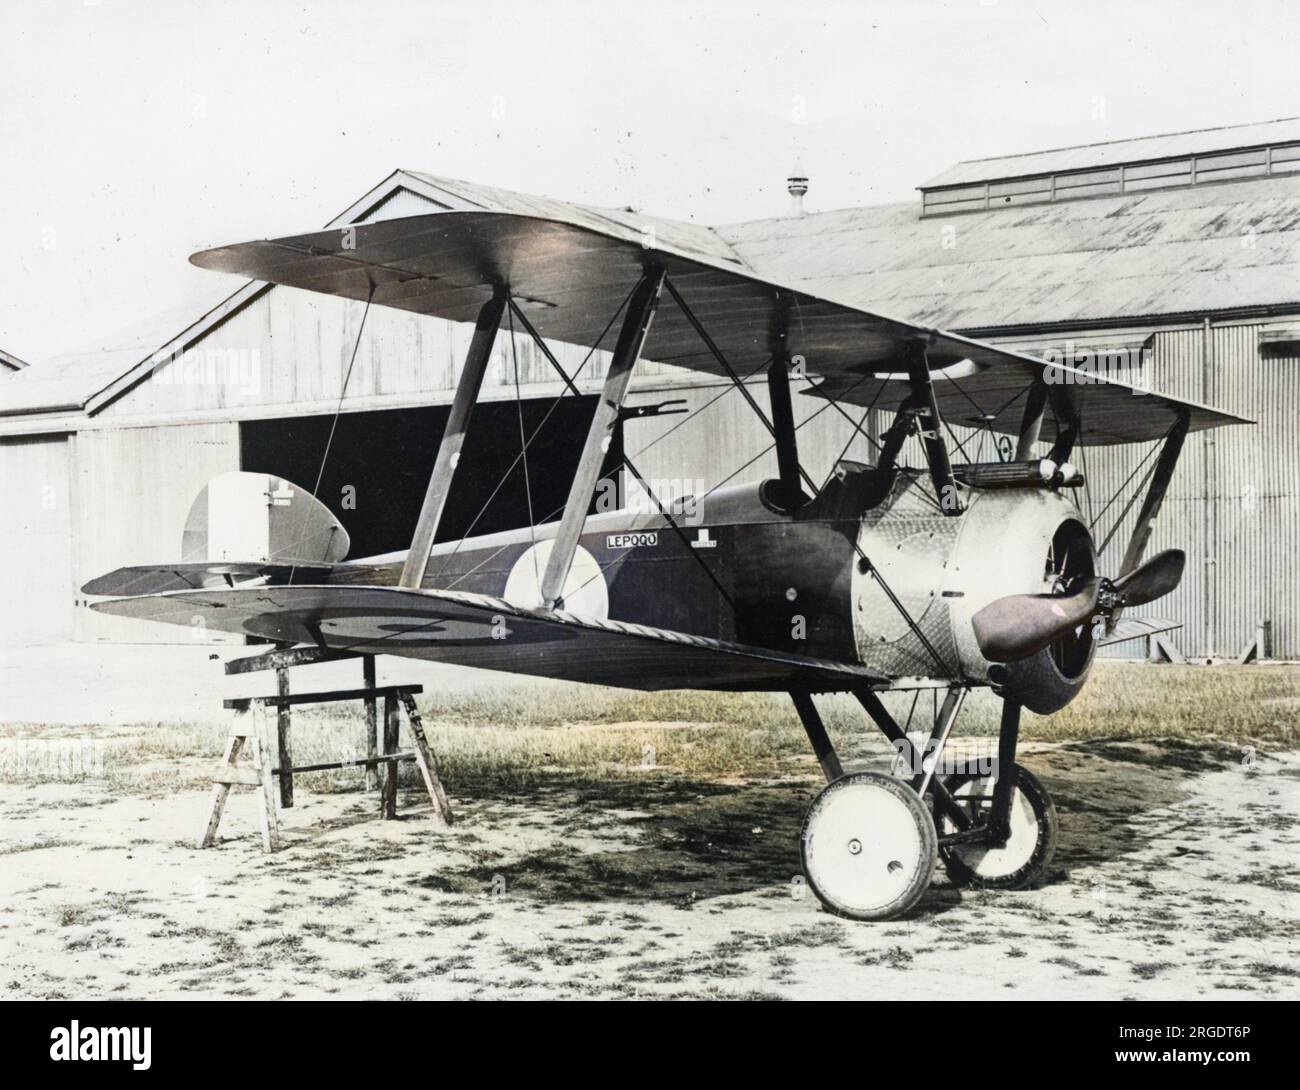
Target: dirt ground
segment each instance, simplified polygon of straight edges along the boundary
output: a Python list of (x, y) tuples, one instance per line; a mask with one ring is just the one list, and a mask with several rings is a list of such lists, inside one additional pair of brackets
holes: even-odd
[[(198, 852), (192, 844), (206, 817), (209, 793), (197, 785), (212, 763), (198, 754), (180, 759), (183, 788), (127, 791), (105, 778), (0, 783), (0, 992), (10, 997), (575, 998), (579, 997), (974, 998), (1296, 998), (1300, 931), (1300, 753), (1274, 752), (1245, 763), (1232, 748), (1169, 742), (1093, 740), (1029, 745), (1023, 759), (1052, 790), (1061, 818), (1060, 846), (1049, 881), (1037, 890), (1013, 893), (957, 891), (942, 876), (910, 917), (883, 924), (858, 924), (828, 915), (799, 880), (798, 827), (817, 782), (811, 759), (776, 778), (691, 777), (656, 769), (601, 780), (555, 771), (515, 787), (498, 784), (470, 793), (450, 782), (458, 824), (443, 832), (415, 787), (403, 791), (398, 822), (378, 821), (376, 796), (358, 791), (300, 792), (298, 805), (284, 814), (285, 850), (262, 855), (253, 793), (232, 795), (218, 848)], [(139, 728), (123, 727), (110, 737), (115, 744), (135, 745)]]

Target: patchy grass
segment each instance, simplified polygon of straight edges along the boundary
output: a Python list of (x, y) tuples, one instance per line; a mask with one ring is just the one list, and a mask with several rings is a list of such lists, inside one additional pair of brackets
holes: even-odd
[[(541, 681), (527, 687), (445, 696), (430, 693), (419, 698), (422, 714), (448, 780), (463, 786), (488, 785), (500, 792), (527, 791), (555, 781), (597, 781), (675, 775), (715, 781), (738, 775), (754, 778), (802, 777), (811, 763), (807, 740), (784, 694), (644, 693)], [(1206, 746), (1220, 758), (1241, 754), (1244, 749), (1293, 748), (1299, 743), (1300, 667), (1178, 667), (1100, 661), (1082, 697), (1053, 717), (1026, 716), (1021, 737), (1028, 741), (1079, 741), (1102, 745), (1170, 738), (1185, 744), (1188, 762), (1204, 762)], [(155, 795), (204, 786), (225, 742), (225, 726), (179, 723), (45, 728), (20, 723), (0, 728), (0, 782), (29, 783), (103, 779), (114, 793)], [(294, 756), (298, 763), (317, 763), (358, 754), (363, 748), (360, 706), (351, 704), (295, 713)], [(818, 698), (830, 733), (847, 762), (883, 745), (853, 697), (836, 695)], [(1000, 702), (987, 690), (976, 690), (966, 704), (956, 734), (987, 737), (996, 734)], [(363, 782), (359, 769), (303, 776), (302, 787), (314, 791), (353, 791)], [(898, 693), (885, 698), (900, 721), (908, 720), (913, 698)], [(916, 725), (929, 720), (931, 696), (923, 693), (916, 702)], [(96, 739), (93, 754), (69, 748), (88, 736)], [(416, 771), (408, 765), (403, 778), (414, 784)], [(1156, 759), (1168, 761), (1172, 753), (1164, 746)]]

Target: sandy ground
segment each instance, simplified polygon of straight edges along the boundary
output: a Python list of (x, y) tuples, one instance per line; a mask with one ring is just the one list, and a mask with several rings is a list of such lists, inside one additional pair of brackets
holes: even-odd
[[(1300, 754), (1272, 754), (1245, 768), (1232, 753), (1175, 744), (1084, 742), (1031, 746), (1024, 758), (1054, 793), (1061, 819), (1060, 848), (1048, 883), (1020, 893), (958, 891), (941, 877), (910, 917), (884, 924), (857, 924), (828, 915), (798, 881), (797, 829), (815, 786), (814, 771), (779, 782), (695, 782), (653, 771), (603, 784), (557, 778), (546, 786), (467, 797), (450, 784), (458, 825), (440, 832), (418, 791), (403, 792), (400, 821), (378, 822), (374, 794), (305, 792), (284, 818), (287, 847), (274, 857), (261, 854), (252, 792), (233, 796), (218, 848), (199, 852), (192, 845), (209, 805), (206, 791), (123, 793), (97, 781), (0, 785), (0, 992), (11, 997), (639, 997), (1296, 998), (1300, 941)], [(188, 774), (211, 767), (196, 756)]]

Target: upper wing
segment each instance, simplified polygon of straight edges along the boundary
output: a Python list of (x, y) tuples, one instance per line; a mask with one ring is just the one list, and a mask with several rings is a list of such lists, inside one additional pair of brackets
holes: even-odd
[(459, 592), (363, 586), (322, 586), (316, 585), (178, 592), (95, 603), (91, 608), (113, 614), (192, 626), (196, 619), (212, 629), (294, 643), (322, 643), (330, 647), (377, 654), (387, 653), (489, 669), (645, 690), (680, 688), (735, 690), (783, 690), (796, 687), (819, 691), (843, 690), (885, 680), (879, 675), (859, 667), (618, 621), (581, 618), (568, 613), (523, 609), (498, 598)]
[[(920, 339), (927, 342), (933, 371), (961, 363), (961, 374), (936, 375), (935, 388), (941, 413), (953, 424), (977, 422), (1015, 435), (1024, 401), (1016, 396), (1046, 370), (1044, 362), (966, 338), (882, 316), (752, 275), (742, 263), (686, 244), (649, 224), (641, 233), (620, 220), (575, 211), (573, 220), (480, 211), (449, 211), (205, 250), (190, 257), (200, 267), (359, 300), (372, 299), (378, 304), (459, 321), (473, 321), (496, 283), (507, 283), (543, 337), (584, 345), (593, 345), (647, 266), (659, 265), (735, 369), (748, 372), (774, 352), (803, 357), (811, 388), (848, 403), (893, 408), (901, 398), (882, 391), (898, 372), (900, 356)], [(1050, 374), (1082, 421), (1081, 443), (1107, 444), (1161, 439), (1184, 411), (1193, 431), (1247, 420), (1216, 410), (1054, 365)], [(665, 298), (654, 321), (644, 353), (647, 358), (718, 375), (726, 374), (681, 310)], [(1043, 438), (1055, 438), (1055, 421), (1044, 420)]]

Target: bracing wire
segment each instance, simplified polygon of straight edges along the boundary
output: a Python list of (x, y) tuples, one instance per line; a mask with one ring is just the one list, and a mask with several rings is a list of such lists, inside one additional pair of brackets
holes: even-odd
[[(358, 328), (348, 366), (346, 370), (338, 399), (311, 495), (317, 498), (335, 436), (342, 408), (358, 354), (359, 347), (375, 291), (373, 279), (370, 283), (366, 301)], [(297, 567), (296, 561), (291, 567), (287, 582), (292, 584)]]
[(527, 455), (528, 443), (526, 438), (520, 387), (518, 354), (514, 326), (513, 307), (508, 307), (507, 311), (510, 339), (515, 395), (524, 479), (526, 500), (532, 548), (532, 554), (536, 586), (541, 587), (541, 577), (538, 553), (536, 547), (536, 526), (532, 498), (529, 464)]
[[(439, 580), (480, 521), (522, 457), (522, 451), (506, 470), (450, 552), (444, 557), (434, 577), (434, 583)], [(627, 294), (575, 371), (574, 377), (580, 374), (593, 357), (632, 295), (633, 288)], [(561, 391), (552, 402), (525, 444), (525, 448), (531, 445), (546, 425), (568, 390)], [(515, 311), (525, 323), (526, 328), (530, 328), (520, 312)]]

